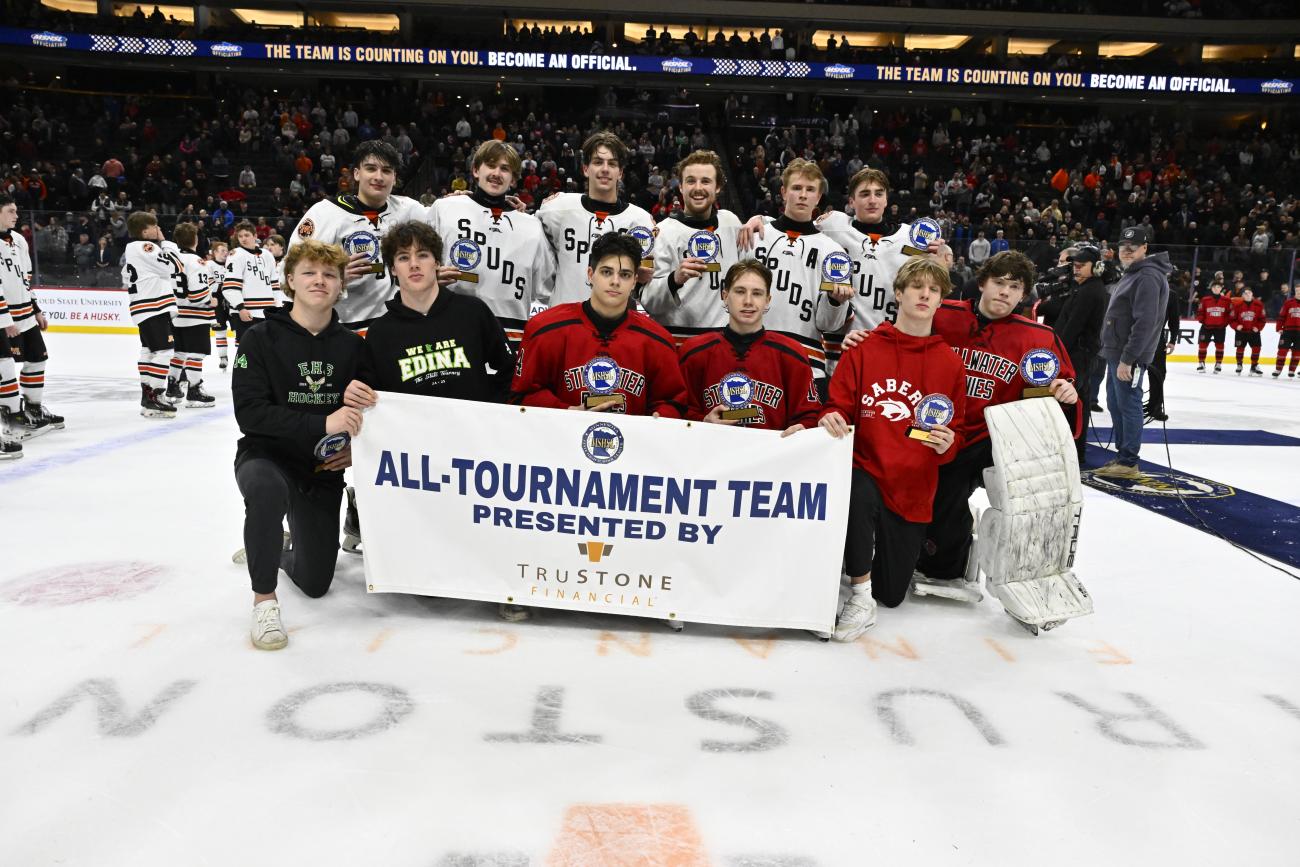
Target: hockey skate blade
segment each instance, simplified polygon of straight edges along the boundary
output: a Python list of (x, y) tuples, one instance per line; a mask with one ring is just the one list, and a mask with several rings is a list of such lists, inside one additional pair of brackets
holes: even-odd
[(215, 402), (192, 402), (187, 400), (184, 405), (188, 408), (211, 408), (215, 407)]

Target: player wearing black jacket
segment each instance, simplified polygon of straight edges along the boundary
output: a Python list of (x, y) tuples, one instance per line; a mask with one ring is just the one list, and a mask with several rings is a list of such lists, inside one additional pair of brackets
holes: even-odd
[[(233, 366), (232, 387), (235, 416), (242, 433), (235, 460), (236, 479), (245, 502), (244, 551), (254, 594), (252, 640), (257, 648), (272, 650), (286, 646), (288, 638), (281, 621), (276, 589), (278, 569), (283, 568), (306, 595), (315, 598), (326, 594), (332, 581), (337, 555), (339, 509), (343, 488), (342, 470), (351, 464), (347, 438), (360, 432), (361, 412), (342, 405), (344, 388), (357, 375), (363, 339), (342, 326), (332, 308), (340, 294), (347, 257), (339, 247), (307, 240), (286, 257), (286, 288), (294, 304), (290, 312), (269, 309), (265, 320), (246, 330)], [(287, 514), (293, 549), (283, 547), (282, 522)]]

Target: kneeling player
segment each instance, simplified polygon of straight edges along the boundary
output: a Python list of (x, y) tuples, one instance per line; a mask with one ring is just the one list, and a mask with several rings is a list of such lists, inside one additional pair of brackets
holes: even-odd
[[(512, 384), (514, 400), (528, 406), (679, 418), (685, 415), (687, 396), (673, 341), (668, 332), (647, 316), (628, 308), (641, 257), (641, 246), (632, 235), (609, 233), (599, 236), (592, 244), (587, 275), (591, 288), (589, 300), (554, 306), (528, 320), (521, 345)], [(499, 609), (504, 620), (516, 621), (528, 619), (528, 610), (520, 606), (504, 604)]]
[(965, 411), (965, 378), (962, 364), (942, 338), (931, 333), (934, 317), (951, 285), (946, 268), (927, 257), (907, 261), (895, 276), (896, 325), (885, 320), (843, 355), (830, 380), (828, 405), (818, 423), (837, 438), (854, 432), (854, 463), (844, 567), (852, 582), (852, 594), (839, 611), (834, 638), (840, 641), (853, 641), (875, 622), (876, 602), (894, 608), (905, 599), (929, 521), (940, 465), (953, 459), (961, 438), (949, 423), (959, 423)]
[[(333, 308), (341, 293), (347, 257), (339, 247), (309, 240), (295, 246), (286, 258), (286, 293), (294, 303), (291, 311), (267, 310), (265, 320), (244, 331), (233, 367), (232, 388), (236, 419), (242, 433), (235, 462), (235, 476), (245, 503), (244, 542), (254, 597), (251, 637), (256, 648), (278, 650), (289, 642), (275, 592), (280, 567), (309, 598), (323, 597), (332, 583), (338, 550), (339, 515), (343, 489), (342, 470), (351, 464), (349, 437), (360, 433), (362, 412), (341, 404), (346, 384), (356, 378), (364, 339), (341, 325)], [(287, 514), (293, 548), (285, 549), (281, 525)]]
[(745, 259), (731, 266), (724, 277), (721, 298), (730, 319), (726, 327), (690, 338), (681, 348), (680, 360), (689, 400), (688, 417), (712, 423), (739, 424), (761, 429), (780, 430), (787, 436), (816, 423), (821, 407), (812, 379), (812, 369), (802, 346), (787, 336), (765, 330), (762, 319), (771, 303), (771, 270), (755, 259)]

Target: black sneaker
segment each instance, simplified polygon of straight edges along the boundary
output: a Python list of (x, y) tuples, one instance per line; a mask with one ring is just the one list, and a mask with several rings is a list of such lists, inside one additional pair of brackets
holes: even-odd
[(215, 405), (215, 398), (203, 391), (202, 383), (196, 384), (190, 384), (187, 390), (187, 394), (186, 407), (211, 407)]
[(175, 418), (177, 410), (175, 406), (163, 400), (164, 393), (162, 389), (154, 389), (142, 383), (141, 416), (149, 418)]

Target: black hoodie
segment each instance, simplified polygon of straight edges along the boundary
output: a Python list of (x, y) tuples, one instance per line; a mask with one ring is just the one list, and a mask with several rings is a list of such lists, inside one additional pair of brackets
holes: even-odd
[(243, 434), (237, 446), (236, 465), (251, 457), (268, 457), (304, 481), (342, 485), (342, 472), (314, 472), (319, 463), (314, 454), (315, 445), (325, 436), (325, 417), (342, 407), (342, 395), (348, 383), (357, 377), (364, 339), (341, 325), (335, 312), (328, 326), (315, 336), (280, 309), (269, 309), (264, 320), (249, 328), (240, 342), (233, 367), (232, 390), (236, 420)]
[(387, 303), (388, 312), (370, 325), (365, 342), (360, 379), (377, 390), (479, 401), (503, 402), (507, 397), (515, 362), (503, 329), (486, 304), (479, 298), (441, 289), (426, 315), (403, 305), (400, 295)]

